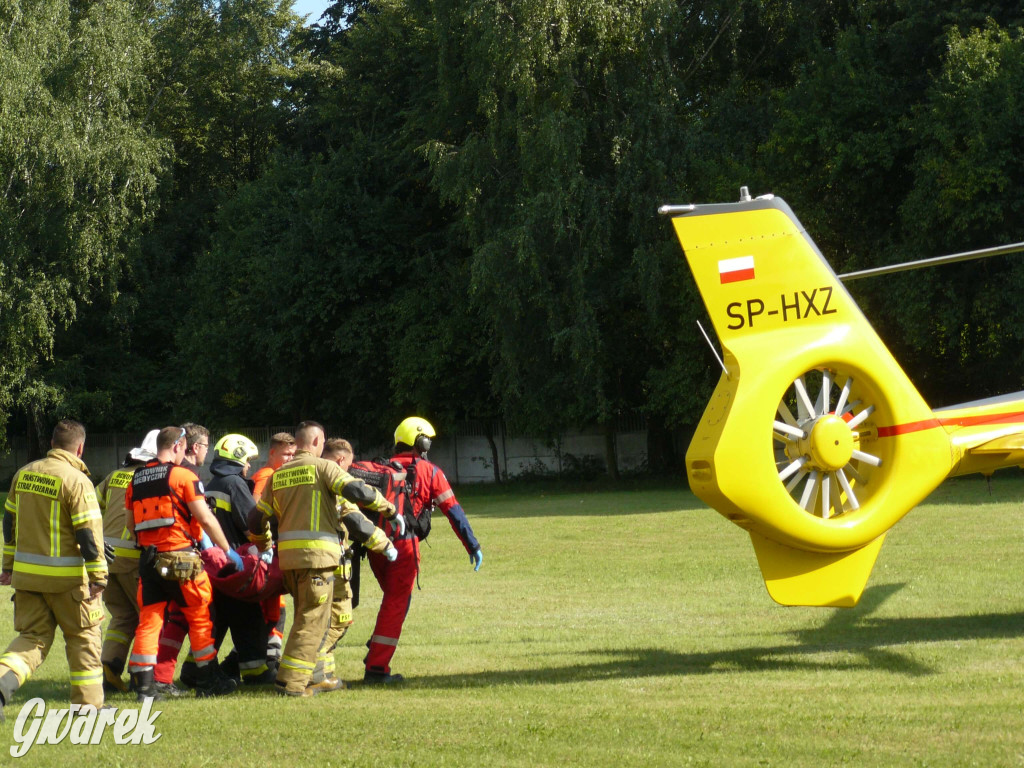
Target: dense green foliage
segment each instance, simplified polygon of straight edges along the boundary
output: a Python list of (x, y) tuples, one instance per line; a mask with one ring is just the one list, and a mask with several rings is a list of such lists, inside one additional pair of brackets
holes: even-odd
[[(0, 205), (3, 269), (0, 273), (0, 411), (19, 403), (51, 418), (74, 412), (94, 427), (139, 428), (174, 417), (217, 423), (285, 423), (311, 415), (343, 425), (353, 437), (380, 439), (400, 416), (416, 409), (445, 427), (462, 418), (543, 435), (594, 423), (611, 433), (621, 415), (642, 413), (654, 434), (696, 423), (717, 373), (694, 323), (704, 313), (669, 227), (654, 212), (664, 202), (735, 200), (740, 185), (786, 197), (838, 271), (1024, 239), (1024, 157), (1017, 148), (1024, 124), (1024, 4), (987, 2), (635, 0), (364, 0), (333, 5), (323, 23), (307, 29), (273, 0), (167, 0), (130, 11), (57, 0), (0, 0), (0, 177), (9, 192)], [(927, 398), (937, 405), (1021, 388), (1024, 375), (1024, 267), (1010, 257), (856, 285), (857, 297)], [(37, 26), (29, 6), (48, 9), (55, 21)]]

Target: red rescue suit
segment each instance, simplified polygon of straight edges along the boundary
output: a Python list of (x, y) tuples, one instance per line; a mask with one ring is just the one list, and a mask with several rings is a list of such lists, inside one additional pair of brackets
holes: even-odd
[[(383, 595), (373, 634), (367, 644), (369, 650), (364, 660), (367, 672), (389, 674), (391, 660), (395, 652), (409, 607), (420, 561), (419, 539), (409, 531), (399, 539), (391, 522), (382, 521), (385, 532), (392, 539), (399, 556), (394, 562), (388, 562), (382, 554), (367, 552), (369, 564), (382, 589)], [(415, 512), (432, 505), (444, 514), (468, 553), (472, 554), (480, 548), (471, 527), (442, 470), (432, 463), (409, 452), (396, 454), (393, 458), (407, 469), (413, 464), (412, 491), (412, 502)]]

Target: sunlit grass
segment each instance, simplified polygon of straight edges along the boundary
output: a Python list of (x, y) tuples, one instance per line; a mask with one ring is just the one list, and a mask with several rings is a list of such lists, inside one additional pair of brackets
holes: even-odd
[[(746, 534), (700, 504), (685, 489), (658, 487), (621, 491), (460, 489), (460, 497), (484, 546), (485, 564), (478, 574), (442, 518), (436, 521), (394, 668), (410, 679), (397, 690), (353, 689), (305, 701), (283, 700), (266, 691), (249, 691), (228, 699), (167, 701), (156, 724), (163, 737), (151, 746), (36, 745), (20, 763), (59, 766), (77, 760), (89, 765), (391, 766), (964, 765), (1024, 765), (1024, 529), (1021, 512), (1024, 478), (996, 476), (990, 493), (982, 479), (949, 482), (890, 532), (861, 604), (848, 610), (781, 608), (769, 600)], [(4, 759), (19, 705), (37, 694), (61, 706), (67, 699), (66, 666), (59, 638), (49, 659), (21, 692), (0, 732)], [(379, 593), (368, 571), (356, 624), (336, 654), (340, 676), (357, 680)], [(0, 608), (0, 643), (13, 636), (9, 601)], [(109, 703), (135, 706), (122, 697)]]

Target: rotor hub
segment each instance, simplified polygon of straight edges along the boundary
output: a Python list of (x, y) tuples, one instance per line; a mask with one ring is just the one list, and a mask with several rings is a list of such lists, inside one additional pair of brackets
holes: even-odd
[(833, 414), (826, 414), (816, 419), (808, 431), (808, 437), (803, 441), (805, 445), (801, 446), (813, 465), (820, 470), (829, 471), (836, 471), (847, 465), (851, 460), (854, 448), (854, 440), (853, 433), (846, 422), (840, 417)]

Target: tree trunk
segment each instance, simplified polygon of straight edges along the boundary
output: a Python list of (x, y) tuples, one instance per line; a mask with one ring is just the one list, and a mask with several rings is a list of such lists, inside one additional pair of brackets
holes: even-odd
[(502, 483), (501, 470), (499, 464), (499, 458), (497, 446), (493, 436), (493, 423), (490, 419), (486, 421), (486, 436), (490, 449), (495, 483)]
[(49, 441), (46, 437), (45, 426), (38, 409), (30, 405), (26, 408), (27, 438), (27, 458), (29, 462), (37, 460), (44, 457), (49, 449)]
[(616, 431), (612, 422), (608, 422), (604, 425), (605, 449), (605, 456), (607, 471), (610, 478), (614, 481), (618, 481), (620, 479), (617, 461), (616, 438)]
[(654, 474), (663, 474), (676, 472), (678, 468), (678, 459), (672, 433), (666, 428), (664, 420), (660, 415), (649, 416), (647, 423), (647, 440), (648, 470)]

